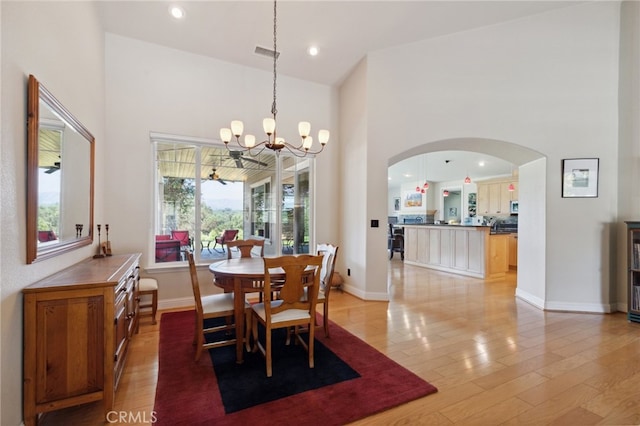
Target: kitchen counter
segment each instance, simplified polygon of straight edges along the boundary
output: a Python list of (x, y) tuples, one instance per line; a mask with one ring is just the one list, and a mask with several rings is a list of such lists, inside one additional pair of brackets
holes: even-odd
[(463, 228), (489, 228), (490, 235), (515, 234), (517, 234), (517, 231), (505, 230), (497, 230), (499, 231), (492, 230), (490, 225), (477, 225), (455, 224), (434, 224), (421, 223), (417, 224), (398, 224), (393, 226), (398, 227), (406, 227), (410, 226), (421, 227), (440, 227)]
[(503, 276), (509, 268), (508, 249), (509, 233), (491, 234), (491, 226), (436, 224), (405, 224), (404, 239), (405, 247), (405, 263), (411, 264), (447, 272), (485, 279)]

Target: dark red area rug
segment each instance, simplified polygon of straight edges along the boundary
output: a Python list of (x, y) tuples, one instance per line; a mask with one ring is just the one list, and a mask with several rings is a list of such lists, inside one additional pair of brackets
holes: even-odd
[[(370, 415), (436, 392), (436, 388), (382, 354), (358, 338), (330, 321), (331, 338), (326, 339), (320, 327), (316, 335), (317, 346), (315, 370), (321, 368), (320, 354), (330, 352), (332, 358), (337, 358), (358, 374), (335, 379), (337, 383), (311, 387), (312, 390), (294, 390), (291, 395), (255, 405), (227, 414), (212, 361), (214, 359), (219, 370), (218, 362), (226, 362), (228, 352), (233, 353), (234, 347), (213, 349), (209, 352), (223, 351), (208, 357), (204, 353), (198, 362), (194, 362), (195, 349), (192, 345), (194, 321), (194, 311), (164, 313), (161, 318), (160, 333), (158, 379), (154, 410), (158, 425), (221, 425), (258, 424), (296, 425), (304, 424), (342, 425)], [(260, 354), (248, 354), (246, 363), (240, 366), (228, 364), (228, 370), (238, 371), (237, 381), (244, 381), (247, 398), (269, 382), (265, 377), (248, 378), (248, 373), (242, 373), (254, 361), (264, 373), (264, 360)], [(300, 382), (310, 382), (310, 376), (301, 375)], [(305, 354), (297, 354), (296, 358), (306, 359)], [(292, 390), (298, 386), (288, 385)], [(261, 359), (252, 361), (252, 356)], [(278, 373), (274, 366), (274, 376)]]

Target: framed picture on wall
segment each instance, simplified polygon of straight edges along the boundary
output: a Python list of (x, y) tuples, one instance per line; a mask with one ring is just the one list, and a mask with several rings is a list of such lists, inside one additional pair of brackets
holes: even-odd
[(599, 158), (586, 158), (582, 159), (562, 159), (562, 198), (583, 198), (598, 197), (598, 184), (599, 162)]
[(419, 192), (408, 191), (404, 195), (404, 208), (406, 209), (417, 208), (422, 207), (423, 201), (423, 195)]
[(401, 206), (401, 200), (398, 196), (397, 198), (394, 198), (394, 211), (399, 211)]

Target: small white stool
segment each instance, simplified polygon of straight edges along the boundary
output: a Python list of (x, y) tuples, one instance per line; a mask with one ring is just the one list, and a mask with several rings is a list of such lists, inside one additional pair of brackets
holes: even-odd
[[(139, 316), (152, 316), (152, 324), (156, 325), (156, 317), (158, 298), (158, 287), (157, 280), (152, 278), (142, 278), (139, 280), (138, 295), (138, 300), (137, 298)], [(151, 295), (151, 302), (141, 303), (141, 298), (146, 295)], [(139, 330), (139, 323), (141, 318), (139, 318), (137, 323), (136, 334)], [(144, 308), (145, 312), (142, 311)], [(145, 310), (149, 309), (149, 311)]]

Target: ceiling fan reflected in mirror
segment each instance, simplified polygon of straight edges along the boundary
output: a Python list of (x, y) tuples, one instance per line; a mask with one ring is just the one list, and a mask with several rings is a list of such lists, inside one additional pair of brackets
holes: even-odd
[(240, 168), (244, 168), (243, 161), (247, 161), (258, 165), (263, 167), (267, 167), (268, 165), (267, 163), (260, 161), (250, 157), (244, 157), (243, 152), (241, 151), (229, 151), (230, 158), (235, 161), (236, 167)]
[(49, 174), (51, 174), (55, 172), (60, 170), (61, 164), (61, 162), (57, 161), (59, 162), (56, 162), (46, 170), (45, 171), (44, 173)]
[(219, 174), (216, 173), (216, 168), (213, 168), (211, 174), (209, 174), (208, 179), (211, 180), (215, 180), (224, 185), (227, 185), (227, 182), (220, 178)]

